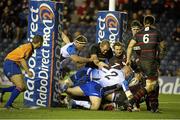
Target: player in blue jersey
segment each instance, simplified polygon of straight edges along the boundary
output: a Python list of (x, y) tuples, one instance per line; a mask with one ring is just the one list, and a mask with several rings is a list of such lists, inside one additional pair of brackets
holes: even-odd
[(80, 66), (82, 66), (86, 64), (84, 63), (91, 62), (92, 62), (92, 59), (90, 58), (82, 57), (80, 54), (82, 50), (86, 47), (87, 43), (87, 38), (85, 36), (81, 35), (77, 36), (74, 40), (74, 42), (70, 43), (68, 43), (64, 46), (62, 47), (60, 52), (61, 56), (60, 61), (61, 59), (60, 67), (62, 68), (60, 69), (61, 77), (62, 79), (65, 75), (67, 73), (71, 70), (75, 70)]
[(120, 70), (112, 68), (108, 70), (104, 68), (102, 69), (93, 69), (90, 73), (90, 79), (91, 81), (79, 86), (76, 86), (72, 88), (68, 88), (65, 84), (61, 84), (61, 91), (68, 93), (69, 95), (78, 96), (88, 96), (90, 100), (90, 104), (86, 101), (73, 101), (78, 103), (75, 103), (79, 105), (80, 105), (92, 110), (98, 110), (100, 106), (102, 98), (105, 94), (108, 94), (120, 87), (121, 85), (123, 89), (129, 96), (128, 97), (133, 96), (131, 95), (128, 87), (128, 83), (125, 79), (132, 74), (132, 70), (130, 67), (126, 66), (121, 70)]

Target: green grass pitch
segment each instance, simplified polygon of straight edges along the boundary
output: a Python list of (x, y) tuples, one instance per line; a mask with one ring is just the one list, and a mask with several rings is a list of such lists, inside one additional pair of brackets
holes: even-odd
[[(14, 104), (22, 109), (19, 110), (15, 109), (11, 110), (3, 109), (2, 107), (4, 103), (0, 105), (0, 119), (180, 119), (180, 95), (160, 95), (160, 109), (161, 113), (153, 113), (146, 111), (145, 105), (143, 103), (141, 106), (141, 111), (139, 112), (134, 112), (116, 111), (93, 111), (76, 109), (56, 108), (49, 108), (31, 109), (23, 108), (23, 103), (22, 93), (17, 99)], [(6, 102), (9, 97), (9, 94), (7, 94), (6, 93), (4, 102), (5, 100)]]

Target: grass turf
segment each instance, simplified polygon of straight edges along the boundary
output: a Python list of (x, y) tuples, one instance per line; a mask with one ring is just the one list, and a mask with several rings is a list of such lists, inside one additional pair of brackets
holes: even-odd
[[(22, 93), (17, 99), (15, 102), (15, 105), (22, 108), (19, 110), (15, 109), (11, 110), (4, 109), (1, 107), (5, 104), (0, 105), (0, 119), (180, 119), (180, 95), (160, 95), (160, 109), (161, 113), (153, 113), (146, 111), (146, 108), (144, 104), (141, 105), (141, 111), (139, 112), (133, 112), (131, 113), (123, 111), (93, 111), (76, 109), (56, 108), (48, 108), (32, 109), (28, 109), (23, 107), (23, 98)], [(4, 98), (4, 102), (5, 100), (6, 102), (9, 97), (9, 94), (6, 94)]]

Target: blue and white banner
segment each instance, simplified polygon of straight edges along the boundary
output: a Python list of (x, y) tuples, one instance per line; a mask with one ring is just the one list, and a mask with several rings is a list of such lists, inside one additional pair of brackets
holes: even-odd
[(96, 35), (96, 42), (100, 42), (104, 39), (109, 40), (112, 45), (115, 41), (122, 41), (122, 34), (126, 31), (127, 27), (127, 19), (128, 21), (127, 17), (128, 17), (127, 13), (123, 12), (115, 11), (99, 11), (98, 14), (97, 18)]
[(36, 35), (42, 35), (44, 40), (43, 42), (43, 46), (39, 49), (35, 50), (35, 51), (31, 58), (28, 60), (28, 64), (30, 69), (33, 73), (33, 77), (31, 78), (30, 79), (27, 75), (25, 78), (27, 89), (24, 93), (24, 102), (26, 106), (44, 106), (42, 107), (58, 106), (58, 97), (57, 85), (59, 76), (60, 62), (60, 51), (62, 40), (60, 35), (61, 33), (60, 32), (62, 28), (62, 11), (63, 7), (62, 3), (47, 1), (36, 1), (31, 0), (30, 2), (29, 0), (29, 8), (28, 29), (28, 33), (27, 40), (32, 42), (32, 38)]
[(180, 77), (172, 77), (163, 76), (159, 77), (160, 92), (159, 90), (159, 92), (163, 94), (180, 94)]

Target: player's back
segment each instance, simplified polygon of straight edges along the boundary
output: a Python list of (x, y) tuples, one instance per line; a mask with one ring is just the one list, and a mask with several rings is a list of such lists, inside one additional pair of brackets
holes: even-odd
[(96, 69), (91, 72), (91, 79), (95, 81), (101, 85), (102, 87), (113, 86), (117, 84), (120, 85), (122, 84), (120, 83), (124, 81), (124, 75), (122, 71), (117, 69), (111, 68), (112, 69), (108, 69), (102, 68), (104, 69)]
[(31, 43), (27, 43), (22, 45), (21, 45), (7, 55), (5, 59), (11, 60), (16, 62), (20, 62), (18, 61), (22, 60), (22, 58), (28, 59), (26, 58), (28, 58), (32, 55), (33, 49), (33, 47)]
[(141, 59), (155, 59), (157, 56), (157, 51), (159, 50), (158, 46), (160, 41), (162, 41), (161, 39), (161, 35), (159, 31), (151, 27), (146, 27), (135, 35), (135, 39), (137, 42), (137, 46), (138, 44), (141, 48), (141, 53), (140, 55)]

